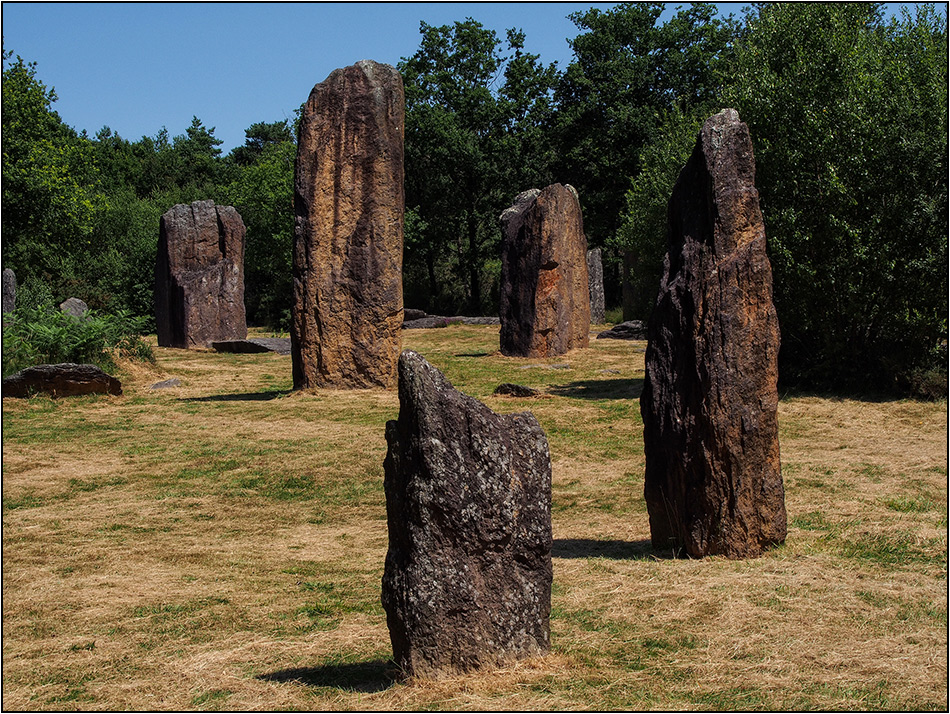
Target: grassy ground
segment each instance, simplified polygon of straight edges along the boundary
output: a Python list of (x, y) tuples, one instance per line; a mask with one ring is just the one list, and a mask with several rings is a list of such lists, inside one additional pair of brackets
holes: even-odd
[[(947, 403), (853, 401), (818, 397), (783, 398), (780, 405), (781, 446), (790, 526), (787, 542), (755, 561), (673, 560), (651, 552), (642, 488), (643, 459), (639, 405), (645, 343), (592, 339), (590, 348), (548, 361), (505, 358), (497, 352), (498, 327), (460, 326), (405, 332), (404, 346), (421, 352), (459, 388), (502, 412), (533, 410), (548, 435), (553, 459), (554, 572), (551, 655), (511, 667), (437, 682), (394, 682), (387, 664), (391, 652), (379, 593), (387, 539), (382, 478), (385, 421), (397, 416), (397, 395), (380, 391), (291, 393), (290, 357), (157, 349), (158, 370), (126, 366), (123, 397), (3, 399), (3, 709), (19, 709), (809, 709), (947, 709)], [(505, 381), (543, 389), (540, 399), (493, 397), (492, 390)], [(174, 375), (180, 388), (150, 391), (148, 385)]]

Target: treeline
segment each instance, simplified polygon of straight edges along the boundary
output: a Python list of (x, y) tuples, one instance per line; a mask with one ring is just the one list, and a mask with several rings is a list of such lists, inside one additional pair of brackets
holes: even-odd
[[(907, 388), (946, 357), (948, 218), (947, 18), (930, 4), (886, 21), (880, 3), (758, 3), (739, 19), (719, 17), (713, 4), (691, 4), (661, 24), (662, 3), (636, 3), (572, 14), (574, 59), (563, 71), (526, 51), (524, 32), (509, 29), (504, 40), (472, 18), (439, 28), (422, 23), (419, 49), (399, 63), (406, 89), (406, 158), (405, 305), (441, 314), (491, 314), (497, 310), (500, 236), (498, 217), (519, 191), (559, 181), (578, 188), (590, 245), (605, 248), (609, 302), (619, 306), (621, 281), (626, 283), (625, 317), (647, 318), (656, 294), (665, 243), (667, 197), (704, 119), (725, 106), (736, 108), (752, 133), (782, 335), (781, 369), (785, 385)], [(17, 272), (22, 300), (80, 297), (96, 309), (151, 316), (153, 272), (159, 216), (176, 203), (208, 198), (237, 207), (247, 225), (246, 300), (249, 322), (285, 329), (290, 312), (295, 128), (290, 121), (260, 122), (246, 129), (246, 143), (223, 156), (213, 130), (196, 118), (183, 134), (170, 137), (166, 129), (132, 143), (104, 128), (94, 138), (73, 131), (52, 109), (56, 94), (39, 80), (35, 66), (4, 53), (2, 263)]]

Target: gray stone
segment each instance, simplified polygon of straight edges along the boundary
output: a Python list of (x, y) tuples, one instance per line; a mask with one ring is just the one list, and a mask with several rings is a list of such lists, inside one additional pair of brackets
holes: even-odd
[(465, 316), (453, 316), (449, 317), (443, 316), (427, 315), (427, 316), (403, 322), (403, 329), (416, 329), (439, 328), (446, 327), (453, 324), (478, 325), (496, 325), (500, 324), (500, 318), (492, 316), (469, 317)]
[(254, 353), (273, 352), (284, 355), (291, 355), (291, 338), (251, 338), (243, 340), (214, 341), (211, 346), (218, 352), (233, 353)]
[(27, 368), (2, 380), (2, 397), (27, 398), (38, 393), (46, 393), (55, 398), (60, 397), (102, 393), (122, 395), (122, 388), (119, 380), (109, 375), (98, 367), (90, 364), (61, 363), (39, 365)]
[(395, 661), (406, 676), (437, 677), (542, 654), (550, 648), (551, 546), (551, 463), (547, 440), (537, 420), (528, 412), (502, 416), (454, 389), (442, 374), (416, 353), (405, 350), (399, 359), (399, 419), (386, 424), (388, 450), (384, 464), (389, 541), (382, 586), (382, 601), (386, 612)]
[(630, 320), (616, 325), (610, 329), (601, 332), (597, 335), (597, 339), (643, 340), (647, 339), (647, 326), (643, 321), (637, 320)]
[(522, 385), (511, 383), (501, 383), (492, 393), (496, 395), (502, 395), (518, 397), (534, 397), (539, 395), (539, 391), (535, 389)]
[(602, 252), (601, 248), (588, 249), (586, 256), (587, 260), (590, 303), (590, 318), (591, 324), (603, 324), (605, 320), (605, 303)]
[(16, 295), (16, 279), (14, 271), (8, 268), (2, 271), (2, 314), (12, 313), (15, 309)]
[(427, 313), (421, 310), (409, 308), (404, 308), (404, 321), (412, 321), (422, 319), (428, 317)]
[(76, 318), (82, 318), (89, 309), (86, 303), (78, 298), (70, 297), (59, 305), (61, 311)]
[(181, 385), (180, 379), (176, 378), (171, 378), (166, 380), (156, 383), (150, 386), (150, 390), (157, 390), (177, 387)]

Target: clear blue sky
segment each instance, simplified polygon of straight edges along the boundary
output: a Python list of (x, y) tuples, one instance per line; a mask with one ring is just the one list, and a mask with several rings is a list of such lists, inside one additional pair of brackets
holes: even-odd
[[(563, 70), (572, 58), (567, 41), (578, 33), (568, 14), (591, 7), (608, 8), (616, 3), (541, 2), (425, 3), (396, 2), (282, 3), (273, 2), (155, 3), (61, 3), (3, 2), (2, 9), (3, 48), (36, 64), (39, 79), (56, 90), (58, 100), (54, 106), (66, 124), (93, 135), (107, 125), (129, 141), (156, 134), (164, 125), (172, 136), (184, 133), (194, 115), (215, 132), (225, 152), (244, 143), (244, 130), (255, 122), (290, 119), (314, 86), (335, 69), (366, 58), (395, 65), (419, 47), (419, 22), (441, 25), (471, 17), (504, 37), (506, 28), (517, 27), (526, 32), (526, 49)], [(720, 12), (738, 14), (745, 3), (720, 3)], [(670, 3), (662, 19), (673, 14), (680, 3)]]

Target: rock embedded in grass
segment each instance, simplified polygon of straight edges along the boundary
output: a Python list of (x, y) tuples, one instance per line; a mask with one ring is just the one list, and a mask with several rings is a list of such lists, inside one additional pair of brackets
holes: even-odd
[(787, 527), (777, 428), (779, 327), (772, 299), (772, 274), (766, 251), (765, 231), (754, 181), (755, 167), (749, 130), (734, 110), (726, 109), (705, 122), (691, 156), (678, 177), (669, 202), (668, 246), (658, 298), (649, 323), (645, 381), (641, 399), (646, 467), (644, 488), (653, 546), (660, 550), (683, 551), (694, 557), (718, 554), (734, 558), (758, 556), (767, 547), (784, 541)]
[(89, 364), (61, 363), (39, 365), (30, 367), (3, 379), (2, 386), (2, 397), (27, 398), (38, 393), (45, 393), (55, 398), (91, 394), (103, 394), (122, 395), (121, 382), (96, 366)]
[(404, 92), (401, 76), (393, 66), (366, 60), (336, 71), (314, 87), (302, 110), (294, 179), (295, 232), (293, 254), (293, 308), (290, 316), (294, 389), (395, 387), (403, 321), (402, 274), (404, 203)]
[(550, 649), (551, 546), (551, 464), (547, 438), (531, 412), (500, 416), (478, 401), (455, 390), (442, 373), (415, 352), (404, 351), (399, 360), (399, 419), (386, 424), (388, 450), (384, 464), (389, 543), (382, 586), (382, 600), (386, 612), (395, 661), (405, 675), (433, 678), (543, 654)]
[(553, 184), (543, 190), (533, 189), (519, 194), (512, 205), (501, 214), (502, 240), (502, 260), (500, 290), (500, 348), (503, 355), (534, 358), (555, 356), (589, 345), (590, 301), (587, 261), (587, 245), (577, 192), (569, 185)]

